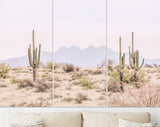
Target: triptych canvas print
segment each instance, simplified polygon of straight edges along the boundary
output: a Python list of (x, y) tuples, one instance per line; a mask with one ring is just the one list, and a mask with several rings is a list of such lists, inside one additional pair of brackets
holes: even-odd
[(0, 0), (0, 36), (0, 90), (0, 107), (159, 107), (160, 105), (160, 77), (159, 32), (159, 9), (158, 2), (144, 1), (135, 0), (131, 1), (124, 0), (120, 1), (114, 0), (80, 0), (44, 0), (29, 0), (25, 1), (19, 0)]

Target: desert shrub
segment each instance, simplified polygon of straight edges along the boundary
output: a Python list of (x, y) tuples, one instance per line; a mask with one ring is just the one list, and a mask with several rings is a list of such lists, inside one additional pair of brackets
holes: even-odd
[(21, 68), (19, 67), (15, 67), (11, 69), (14, 71), (21, 70)]
[(27, 101), (23, 100), (25, 101), (18, 104), (14, 106), (16, 107), (51, 107), (52, 104), (51, 101), (49, 101), (43, 97), (38, 97), (36, 100), (28, 102), (30, 101), (26, 100)]
[(53, 79), (52, 74), (51, 76), (47, 76), (46, 79), (48, 81), (52, 81)]
[(101, 66), (104, 67), (106, 67), (107, 63), (106, 65), (107, 61), (107, 59), (105, 58), (106, 59), (102, 60)]
[(54, 99), (58, 98), (62, 98), (62, 95), (59, 95), (54, 93)]
[(0, 77), (5, 78), (7, 78), (7, 75), (10, 70), (10, 69), (9, 65), (4, 64), (6, 63), (1, 63), (0, 66)]
[(77, 85), (79, 84), (79, 80), (74, 80), (73, 79), (72, 84)]
[(70, 102), (74, 99), (70, 97), (64, 97), (66, 98), (62, 99), (62, 101), (66, 102)]
[(99, 69), (95, 70), (93, 73), (94, 75), (98, 75), (103, 73), (103, 71)]
[(92, 89), (93, 87), (93, 82), (90, 82), (92, 81), (88, 78), (90, 77), (82, 77), (80, 78), (79, 79), (79, 84), (86, 89)]
[(45, 92), (46, 90), (51, 88), (52, 86), (52, 85), (43, 81), (38, 81), (36, 84), (36, 92)]
[(155, 68), (159, 66), (157, 64), (153, 64), (153, 65)]
[(106, 100), (105, 96), (101, 95), (103, 96), (100, 96), (96, 99), (101, 100)]
[(52, 70), (53, 69), (52, 65), (53, 66), (52, 62), (48, 62), (47, 64), (47, 68)]
[(32, 80), (28, 79), (24, 79), (23, 81), (22, 79), (18, 85), (19, 88), (34, 87), (35, 85), (35, 84)]
[(84, 72), (88, 75), (89, 74), (93, 74), (93, 70), (91, 69), (85, 69)]
[(115, 69), (107, 74), (114, 80), (119, 80), (119, 72)]
[(111, 92), (120, 92), (121, 91), (120, 86), (120, 85), (119, 81), (115, 80), (109, 80), (108, 83), (108, 91)]
[(141, 82), (145, 82), (146, 81), (145, 76), (146, 75), (144, 70), (143, 69), (139, 71), (138, 74), (138, 81)]
[(80, 68), (78, 67), (77, 66), (75, 70), (77, 71), (80, 71)]
[[(141, 82), (145, 82), (145, 71), (143, 70), (138, 71), (137, 74), (137, 79), (139, 80), (135, 81), (134, 75), (135, 71), (133, 70), (124, 69), (123, 80), (123, 82), (128, 83)], [(119, 72), (115, 69), (111, 72), (109, 72), (109, 76), (111, 76), (111, 79), (109, 80), (112, 80), (115, 81), (113, 80), (120, 81)]]
[(112, 65), (108, 65), (108, 72), (111, 71), (115, 70), (114, 69), (114, 67)]
[(29, 73), (29, 71), (27, 70), (22, 70), (17, 73)]
[(81, 103), (86, 100), (89, 100), (88, 96), (86, 94), (78, 93), (76, 98), (75, 99), (76, 102), (80, 104)]
[(10, 80), (11, 84), (15, 84), (20, 83), (20, 81), (17, 77), (13, 76)]
[(71, 86), (65, 86), (66, 91), (67, 90), (71, 90)]
[(109, 59), (108, 61), (108, 65), (113, 65), (114, 62), (113, 61)]
[(74, 71), (72, 74), (72, 79), (74, 80), (82, 76), (83, 76), (83, 72), (80, 71), (76, 72), (78, 71)]
[(145, 82), (145, 71), (143, 70), (138, 71), (137, 74), (137, 82), (134, 77), (135, 71), (133, 70), (129, 71), (131, 70), (125, 70), (124, 73), (124, 82), (129, 83), (141, 82)]
[(45, 78), (46, 76), (47, 75), (43, 74), (42, 73), (41, 78)]
[(126, 69), (124, 69), (123, 80), (123, 82), (127, 83), (131, 83), (131, 76), (132, 78), (131, 72), (133, 71)]
[(60, 76), (54, 75), (54, 81), (62, 82), (60, 81), (62, 81), (62, 78)]
[(141, 70), (137, 72), (137, 81), (135, 81), (134, 74), (136, 73), (133, 71), (130, 72), (129, 83), (136, 82), (141, 82), (145, 82), (145, 71), (143, 70)]
[(6, 87), (8, 86), (4, 84), (0, 84), (0, 87)]
[(61, 66), (57, 63), (54, 63), (54, 70), (60, 67)]
[(154, 67), (148, 64), (145, 64), (145, 67), (149, 68), (153, 68)]
[(63, 70), (68, 73), (69, 72), (73, 72), (75, 68), (74, 65), (70, 64), (66, 64), (65, 66), (64, 64)]
[(139, 89), (130, 89), (132, 88), (127, 89), (127, 91), (122, 94), (110, 96), (108, 99), (109, 108), (110, 106), (113, 107), (159, 107), (160, 105), (160, 86), (157, 84), (151, 84), (149, 85), (143, 86), (143, 88)]

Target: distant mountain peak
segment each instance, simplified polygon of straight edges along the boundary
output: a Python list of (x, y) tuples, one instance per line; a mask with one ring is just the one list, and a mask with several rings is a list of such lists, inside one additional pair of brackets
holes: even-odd
[(90, 67), (94, 67), (101, 64), (102, 60), (104, 60), (106, 57), (106, 47), (104, 46), (96, 47), (92, 45), (88, 46), (87, 48), (81, 49), (79, 47), (73, 46), (66, 48), (68, 47), (63, 48), (63, 49), (61, 48), (55, 52), (54, 53), (54, 61), (60, 63), (70, 63), (76, 65), (74, 66)]
[(95, 46), (91, 45), (90, 45), (86, 48), (97, 48)]

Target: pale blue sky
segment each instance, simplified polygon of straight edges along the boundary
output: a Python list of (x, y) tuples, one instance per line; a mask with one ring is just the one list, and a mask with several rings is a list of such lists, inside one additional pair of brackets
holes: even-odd
[(91, 45), (97, 46), (106, 45), (106, 0), (54, 0), (54, 47), (54, 51), (55, 51), (61, 47), (65, 46), (67, 47), (74, 46), (72, 45), (77, 46), (81, 48), (85, 48)]
[(27, 49), (29, 45), (32, 41), (32, 30), (34, 27), (35, 31), (35, 38), (36, 44), (42, 43), (42, 50), (45, 51), (52, 51), (52, 0), (0, 0), (0, 59), (12, 58), (15, 57), (22, 56), (27, 54)]
[(147, 58), (160, 58), (160, 6), (160, 1), (158, 0), (108, 0), (107, 3), (107, 29), (107, 39), (108, 47), (118, 52), (119, 36), (122, 36), (122, 43), (123, 51), (128, 52), (128, 46), (131, 45), (131, 33), (133, 30), (135, 37), (135, 48), (139, 50), (141, 55)]

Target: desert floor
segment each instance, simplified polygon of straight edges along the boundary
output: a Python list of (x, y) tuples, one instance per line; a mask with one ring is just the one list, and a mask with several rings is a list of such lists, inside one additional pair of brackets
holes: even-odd
[(57, 107), (105, 107), (106, 105), (106, 68), (104, 67), (90, 68), (92, 69), (82, 68), (77, 68), (79, 69), (74, 68), (71, 72), (68, 72), (64, 71), (65, 65), (63, 65), (56, 67), (54, 70), (54, 106)]
[(43, 67), (37, 69), (37, 78), (36, 82), (37, 83), (33, 82), (32, 74), (33, 75), (31, 67), (15, 67), (17, 68), (12, 68), (9, 72), (6, 78), (0, 78), (0, 107), (51, 107), (52, 105), (52, 70), (47, 68)]
[[(119, 80), (113, 80), (113, 74), (110, 70), (108, 73), (108, 106), (111, 107), (160, 107), (160, 67), (144, 67), (139, 71), (141, 71), (139, 75), (139, 81), (137, 82), (138, 86), (138, 89), (135, 85), (135, 83), (131, 82), (124, 82), (124, 92), (121, 92), (119, 88), (120, 85)], [(124, 78), (129, 80), (131, 79), (127, 77), (126, 77)], [(129, 75), (128, 72), (127, 75)], [(116, 77), (115, 75), (114, 77)]]

